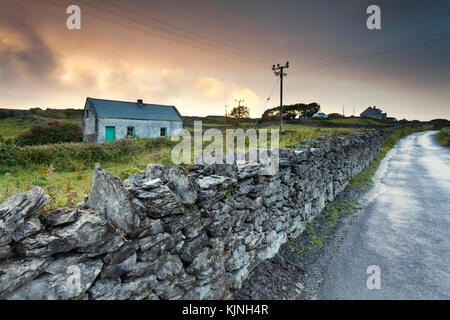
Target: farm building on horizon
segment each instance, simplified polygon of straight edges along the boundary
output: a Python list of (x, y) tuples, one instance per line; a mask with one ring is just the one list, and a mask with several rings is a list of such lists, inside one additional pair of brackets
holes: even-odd
[(183, 129), (183, 118), (175, 106), (158, 105), (145, 103), (140, 99), (135, 102), (128, 102), (111, 100), (97, 99), (88, 97), (85, 104), (82, 121), (83, 133), (83, 142), (95, 142), (99, 143), (117, 140), (127, 137), (154, 138), (157, 137), (170, 137), (176, 129)]
[(382, 110), (374, 106), (375, 107), (369, 107), (359, 115), (363, 118), (369, 118), (379, 120), (387, 120), (387, 114), (382, 112)]

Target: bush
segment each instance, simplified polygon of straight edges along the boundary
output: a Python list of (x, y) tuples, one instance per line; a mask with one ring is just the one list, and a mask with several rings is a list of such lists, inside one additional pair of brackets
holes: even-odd
[(40, 145), (60, 143), (69, 142), (82, 142), (82, 130), (80, 125), (76, 123), (62, 123), (57, 121), (53, 121), (43, 126), (34, 126), (28, 131), (19, 135), (16, 139), (16, 144), (20, 146)]
[(15, 166), (17, 163), (17, 153), (19, 149), (16, 146), (8, 144), (0, 144), (0, 166), (7, 166), (5, 167), (11, 166)]
[(450, 147), (450, 134), (447, 127), (447, 129), (442, 129), (438, 132), (437, 136), (437, 140), (444, 146), (446, 147)]
[(148, 138), (144, 139), (134, 138), (128, 138), (101, 144), (93, 143), (64, 143), (21, 147), (13, 145), (0, 144), (0, 163), (1, 171), (6, 172), (8, 167), (15, 167), (13, 166), (25, 167), (33, 165), (52, 165), (55, 169), (76, 171), (88, 166), (92, 166), (94, 162), (109, 161), (116, 162), (120, 160), (125, 160), (148, 150), (152, 151), (169, 147), (175, 146), (178, 142), (173, 142), (168, 138)]
[(329, 114), (328, 115), (328, 119), (332, 120), (341, 119), (345, 119), (345, 116), (342, 115), (338, 113), (331, 113)]
[(171, 141), (171, 138), (163, 137), (159, 137), (161, 138), (138, 139), (139, 142), (140, 140), (145, 150), (149, 150), (160, 149), (164, 147), (172, 147), (179, 143), (176, 141)]
[(4, 110), (0, 110), (0, 119), (4, 119), (9, 117), (8, 113), (5, 111)]

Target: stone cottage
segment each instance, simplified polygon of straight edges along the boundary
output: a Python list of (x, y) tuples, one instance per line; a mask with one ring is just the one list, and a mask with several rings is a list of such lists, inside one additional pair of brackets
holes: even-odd
[(374, 106), (375, 107), (369, 107), (359, 115), (363, 118), (368, 118), (380, 120), (387, 120), (387, 114), (382, 112), (382, 110)]
[(111, 100), (97, 99), (87, 97), (82, 120), (84, 142), (95, 142), (99, 143), (117, 140), (127, 137), (139, 137), (143, 138), (164, 137), (168, 137), (172, 135), (175, 130), (183, 128), (183, 118), (175, 106), (158, 105), (145, 103), (140, 99), (135, 102), (128, 102)]

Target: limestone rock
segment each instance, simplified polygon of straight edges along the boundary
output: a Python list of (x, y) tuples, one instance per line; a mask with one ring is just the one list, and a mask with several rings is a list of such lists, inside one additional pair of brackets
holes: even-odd
[(0, 299), (5, 299), (11, 292), (27, 283), (29, 281), (43, 273), (46, 267), (52, 260), (51, 258), (27, 258), (29, 259), (15, 260), (11, 260), (0, 263)]
[(66, 209), (62, 209), (50, 212), (46, 212), (40, 215), (39, 217), (44, 225), (48, 227), (57, 227), (65, 225), (72, 223), (76, 221), (79, 214), (78, 210), (74, 210)]
[(148, 191), (142, 190), (136, 191), (134, 195), (138, 199), (144, 204), (149, 216), (153, 218), (157, 218), (174, 215), (180, 214), (184, 214), (184, 209), (177, 196), (173, 192), (173, 191), (163, 184), (162, 186), (153, 189)]
[(258, 252), (257, 257), (261, 260), (269, 259), (275, 256), (282, 244), (286, 242), (287, 240), (287, 235), (285, 231), (278, 233), (271, 243), (266, 247)]
[(53, 274), (49, 273), (31, 281), (24, 285), (7, 297), (8, 300), (64, 300), (73, 299), (78, 297), (87, 291), (100, 272), (103, 265), (100, 259), (67, 266), (66, 272), (60, 272)]
[(11, 237), (14, 241), (18, 241), (24, 238), (32, 235), (37, 233), (41, 230), (42, 226), (40, 220), (37, 216), (32, 216), (25, 219), (23, 224), (20, 225), (14, 232)]
[(122, 283), (117, 295), (117, 300), (124, 300), (128, 299), (133, 300), (141, 300), (147, 298), (151, 298), (152, 290), (158, 283), (155, 276), (151, 275), (146, 277), (134, 279), (130, 282)]
[(119, 263), (115, 264), (112, 264), (103, 269), (103, 270), (100, 275), (101, 278), (119, 279), (125, 274), (131, 271), (135, 268), (137, 259), (137, 255), (133, 253), (133, 255), (127, 258)]
[(117, 300), (120, 295), (121, 283), (121, 279), (99, 279), (90, 287), (89, 292), (93, 300)]
[(133, 198), (132, 194), (125, 188), (120, 180), (109, 173), (103, 171), (97, 163), (94, 169), (92, 188), (87, 203), (88, 207), (92, 209), (101, 210), (112, 224), (121, 230), (126, 234), (133, 236), (146, 227), (145, 224), (147, 219), (146, 214), (146, 210), (141, 202)]
[(205, 190), (221, 186), (224, 188), (226, 188), (232, 184), (234, 179), (225, 176), (221, 176), (213, 175), (212, 176), (208, 176), (200, 177), (196, 182), (199, 188)]
[(152, 261), (166, 252), (172, 249), (175, 245), (175, 240), (173, 236), (167, 233), (157, 234), (157, 235), (142, 239), (139, 242), (142, 251), (145, 251), (141, 254), (140, 259), (144, 261)]
[(51, 201), (51, 199), (40, 187), (33, 187), (32, 189), (26, 192), (9, 197), (3, 202), (0, 205), (0, 246), (8, 244), (13, 233), (17, 229), (23, 224), (25, 219), (31, 216), (37, 212)]
[(104, 242), (107, 238), (111, 236), (111, 227), (109, 227), (103, 217), (93, 212), (85, 211), (80, 216), (76, 222), (61, 228), (56, 228), (48, 232), (40, 233), (24, 239), (16, 243), (16, 248), (18, 253), (24, 256), (33, 257), (43, 257), (52, 255), (56, 253), (71, 251), (73, 249), (86, 247)]
[(205, 232), (193, 240), (185, 243), (180, 252), (180, 257), (183, 261), (187, 263), (191, 263), (201, 250), (207, 246), (208, 242), (208, 238)]
[(11, 246), (9, 245), (5, 245), (7, 246), (1, 246), (0, 249), (0, 261), (7, 258), (11, 250)]
[(170, 167), (164, 169), (161, 176), (163, 180), (166, 184), (177, 196), (182, 204), (194, 204), (197, 199), (197, 192), (194, 184), (189, 176), (186, 172), (179, 168)]

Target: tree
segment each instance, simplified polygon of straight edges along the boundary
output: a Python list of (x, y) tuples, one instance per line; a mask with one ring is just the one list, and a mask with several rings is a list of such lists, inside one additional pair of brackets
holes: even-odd
[(248, 107), (244, 106), (239, 106), (234, 108), (233, 108), (229, 116), (234, 119), (249, 119), (250, 117), (250, 112)]
[(301, 115), (307, 117), (311, 117), (316, 113), (320, 111), (320, 105), (314, 102), (307, 105), (303, 105), (301, 112)]
[[(283, 120), (292, 120), (302, 116), (305, 117), (310, 117), (316, 113), (320, 111), (320, 105), (314, 102), (309, 104), (298, 103), (296, 104), (283, 106)], [(267, 121), (272, 121), (280, 119), (280, 107), (276, 107), (266, 110), (261, 117), (262, 122)]]

